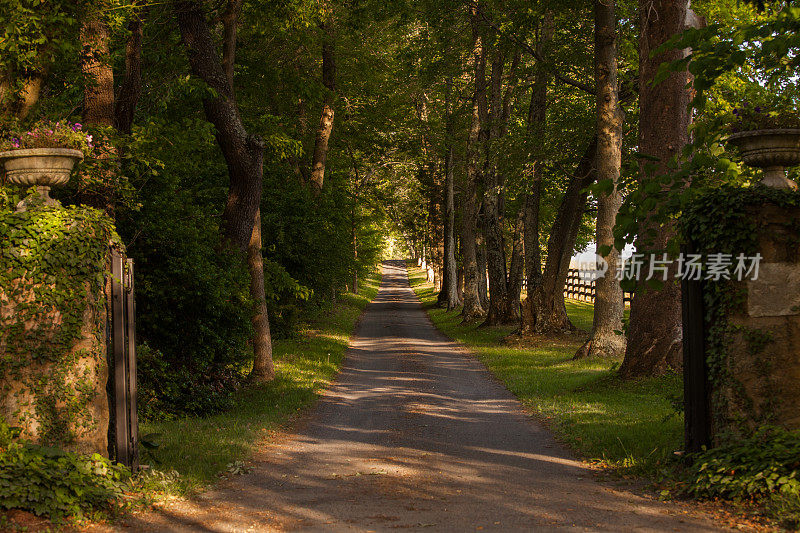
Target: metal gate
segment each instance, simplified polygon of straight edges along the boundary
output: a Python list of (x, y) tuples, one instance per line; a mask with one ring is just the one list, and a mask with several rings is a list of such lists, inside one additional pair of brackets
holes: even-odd
[[(710, 444), (711, 438), (708, 375), (705, 348), (705, 317), (702, 280), (693, 280), (683, 277), (681, 284), (683, 352), (684, 416), (685, 452), (692, 453), (700, 451), (702, 447)], [(681, 248), (684, 256), (695, 251), (692, 243), (688, 242)]]
[(114, 455), (117, 461), (129, 467), (135, 472), (139, 468), (136, 371), (135, 318), (133, 260), (125, 257), (116, 249), (112, 247), (111, 258), (111, 348), (113, 367), (113, 385), (111, 389), (113, 401), (113, 441)]

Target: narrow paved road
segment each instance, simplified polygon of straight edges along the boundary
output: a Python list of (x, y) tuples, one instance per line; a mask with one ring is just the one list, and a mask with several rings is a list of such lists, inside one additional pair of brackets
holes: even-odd
[(541, 531), (567, 529), (613, 531), (708, 531), (716, 528), (710, 521), (685, 514), (684, 508), (648, 499), (594, 480), (592, 473), (569, 455), (543, 428), (525, 415), (519, 403), (474, 359), (463, 353), (432, 326), (409, 286), (403, 261), (385, 263), (382, 288), (360, 322), (341, 374), (299, 433), (265, 448), (256, 459), (254, 472), (231, 480), (194, 501), (177, 504), (141, 517), (128, 524), (135, 530), (180, 531), (385, 531), (389, 530), (464, 531), (486, 530)]

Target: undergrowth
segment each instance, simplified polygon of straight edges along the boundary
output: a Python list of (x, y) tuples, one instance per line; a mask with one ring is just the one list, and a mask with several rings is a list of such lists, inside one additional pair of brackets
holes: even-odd
[(358, 294), (344, 294), (339, 296), (336, 303), (327, 305), (312, 315), (295, 338), (273, 340), (273, 353), (277, 377), (269, 384), (241, 389), (235, 394), (232, 407), (221, 413), (205, 417), (188, 417), (163, 421), (148, 421), (140, 424), (140, 435), (147, 435), (153, 444), (142, 459), (156, 471), (137, 478), (139, 491), (153, 495), (183, 496), (206, 487), (228, 471), (228, 466), (247, 459), (270, 433), (286, 425), (294, 416), (313, 405), (338, 372), (357, 319), (366, 306), (376, 296), (381, 275), (375, 274), (363, 280)]

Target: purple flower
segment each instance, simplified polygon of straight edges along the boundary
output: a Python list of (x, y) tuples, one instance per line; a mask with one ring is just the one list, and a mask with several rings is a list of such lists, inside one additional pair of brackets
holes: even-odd
[(81, 130), (82, 126), (80, 123), (76, 123), (72, 125), (72, 130), (75, 132)]
[(759, 106), (755, 107), (755, 113), (760, 113), (761, 112), (761, 108)]

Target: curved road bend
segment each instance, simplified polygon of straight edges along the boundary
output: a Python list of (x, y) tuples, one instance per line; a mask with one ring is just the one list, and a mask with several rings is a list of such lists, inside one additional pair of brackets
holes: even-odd
[(193, 501), (175, 504), (128, 521), (133, 530), (226, 532), (299, 530), (306, 531), (542, 531), (572, 529), (587, 531), (706, 531), (720, 529), (707, 519), (687, 514), (683, 506), (658, 502), (594, 480), (591, 471), (575, 460), (545, 429), (525, 415), (519, 402), (487, 372), (481, 363), (466, 355), (432, 326), (409, 285), (404, 261), (385, 262), (381, 290), (364, 314), (352, 341), (342, 372), (300, 431), (266, 447), (254, 458), (254, 472), (226, 481)]

